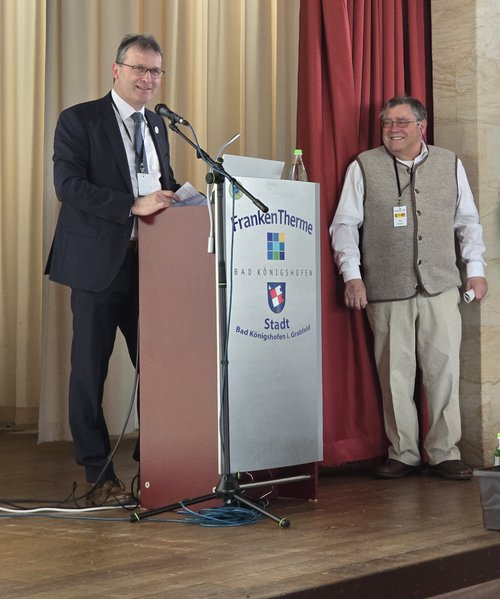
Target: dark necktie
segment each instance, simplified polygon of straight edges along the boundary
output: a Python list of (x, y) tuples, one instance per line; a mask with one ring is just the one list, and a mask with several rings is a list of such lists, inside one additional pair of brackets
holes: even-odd
[(148, 169), (145, 150), (144, 145), (144, 141), (142, 131), (143, 116), (141, 112), (136, 112), (131, 115), (135, 123), (134, 132), (134, 146), (136, 154), (136, 158), (137, 170), (142, 173), (147, 173)]

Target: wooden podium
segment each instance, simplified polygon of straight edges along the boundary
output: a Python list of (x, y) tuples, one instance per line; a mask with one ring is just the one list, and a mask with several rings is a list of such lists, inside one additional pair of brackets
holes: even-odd
[(218, 480), (217, 377), (215, 298), (215, 256), (206, 252), (209, 229), (206, 206), (191, 206), (179, 208), (171, 208), (140, 222), (140, 388), (141, 504), (148, 508), (176, 502), (184, 498), (210, 493)]
[[(139, 227), (140, 307), (140, 439), (141, 506), (153, 509), (211, 493), (219, 480), (219, 452), (217, 371), (216, 292), (215, 255), (207, 253), (209, 222), (206, 206), (188, 206), (168, 209), (151, 217), (141, 219)], [(310, 480), (273, 487), (272, 496), (312, 499), (317, 498), (317, 464), (315, 462), (254, 472), (241, 483), (309, 474)]]

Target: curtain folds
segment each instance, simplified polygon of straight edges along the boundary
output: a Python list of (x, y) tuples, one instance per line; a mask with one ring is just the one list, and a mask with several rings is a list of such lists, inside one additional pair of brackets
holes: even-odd
[[(302, 147), (310, 179), (321, 183), (322, 275), (325, 432), (325, 463), (334, 464), (381, 455), (385, 450), (377, 379), (371, 355), (371, 335), (363, 315), (350, 312), (343, 308), (342, 285), (334, 271), (327, 230), (335, 209), (346, 166), (359, 151), (380, 143), (377, 115), (384, 98), (405, 91), (422, 99), (431, 110), (429, 55), (429, 0), (190, 0), (108, 0), (104, 1), (6, 0), (0, 4), (0, 39), (2, 127), (0, 138), (0, 180), (2, 203), (0, 253), (1, 377), (0, 418), (32, 423), (40, 402), (40, 441), (68, 439), (66, 401), (71, 329), (68, 290), (44, 280), (41, 273), (59, 210), (52, 183), (52, 138), (58, 114), (66, 106), (104, 95), (111, 87), (111, 63), (122, 35), (139, 30), (156, 36), (164, 48), (167, 74), (155, 102), (164, 102), (193, 122), (202, 146), (212, 153), (238, 131), (242, 137), (227, 150), (233, 153), (287, 160), (293, 150), (297, 125), (297, 147)], [(111, 431), (120, 429), (133, 378), (125, 350), (118, 342), (106, 391), (109, 406), (122, 405), (111, 419)], [(181, 139), (172, 140), (174, 169), (180, 181), (188, 180), (203, 190), (204, 166)], [(297, 57), (300, 7), (300, 51)], [(298, 94), (297, 89), (297, 59), (299, 63)]]
[(0, 236), (0, 422), (23, 424), (34, 422), (37, 414), (40, 377), (40, 351), (42, 272), (42, 235), (43, 205), (41, 200), (43, 175), (44, 100), (45, 56), (45, 0), (8, 0), (0, 3), (0, 103), (2, 110), (0, 129), (0, 183), (1, 205)]
[(334, 266), (328, 231), (339, 197), (346, 168), (359, 152), (381, 144), (378, 115), (385, 100), (397, 94), (406, 93), (418, 97), (428, 108), (432, 107), (430, 79), (430, 9), (428, 0), (302, 0), (300, 14), (297, 142), (304, 152), (304, 159), (310, 180), (321, 183), (321, 217), (323, 376), (324, 398), (324, 463), (330, 465), (374, 458), (385, 454), (387, 444), (383, 428), (380, 392), (372, 354), (372, 338), (364, 313), (346, 310), (343, 300), (343, 284)]

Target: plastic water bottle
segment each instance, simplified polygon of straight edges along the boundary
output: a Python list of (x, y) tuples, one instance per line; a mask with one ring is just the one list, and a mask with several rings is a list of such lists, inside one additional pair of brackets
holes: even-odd
[(292, 163), (289, 175), (289, 180), (302, 181), (308, 182), (307, 173), (303, 161), (301, 149), (295, 149), (293, 154)]
[(494, 455), (494, 466), (500, 466), (500, 433), (497, 433), (498, 444), (495, 450)]

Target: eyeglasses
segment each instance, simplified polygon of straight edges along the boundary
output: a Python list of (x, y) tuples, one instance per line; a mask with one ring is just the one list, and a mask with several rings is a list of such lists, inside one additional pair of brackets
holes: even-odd
[(413, 120), (411, 121), (398, 119), (394, 120), (388, 119), (382, 119), (381, 122), (383, 128), (390, 128), (394, 125), (395, 125), (399, 128), (407, 128), (410, 123), (420, 122), (417, 120)]
[(165, 73), (165, 71), (159, 68), (153, 67), (155, 68), (150, 68), (140, 65), (130, 65), (122, 62), (118, 62), (117, 64), (131, 68), (136, 75), (140, 76), (144, 76), (149, 72), (153, 79), (161, 79)]

